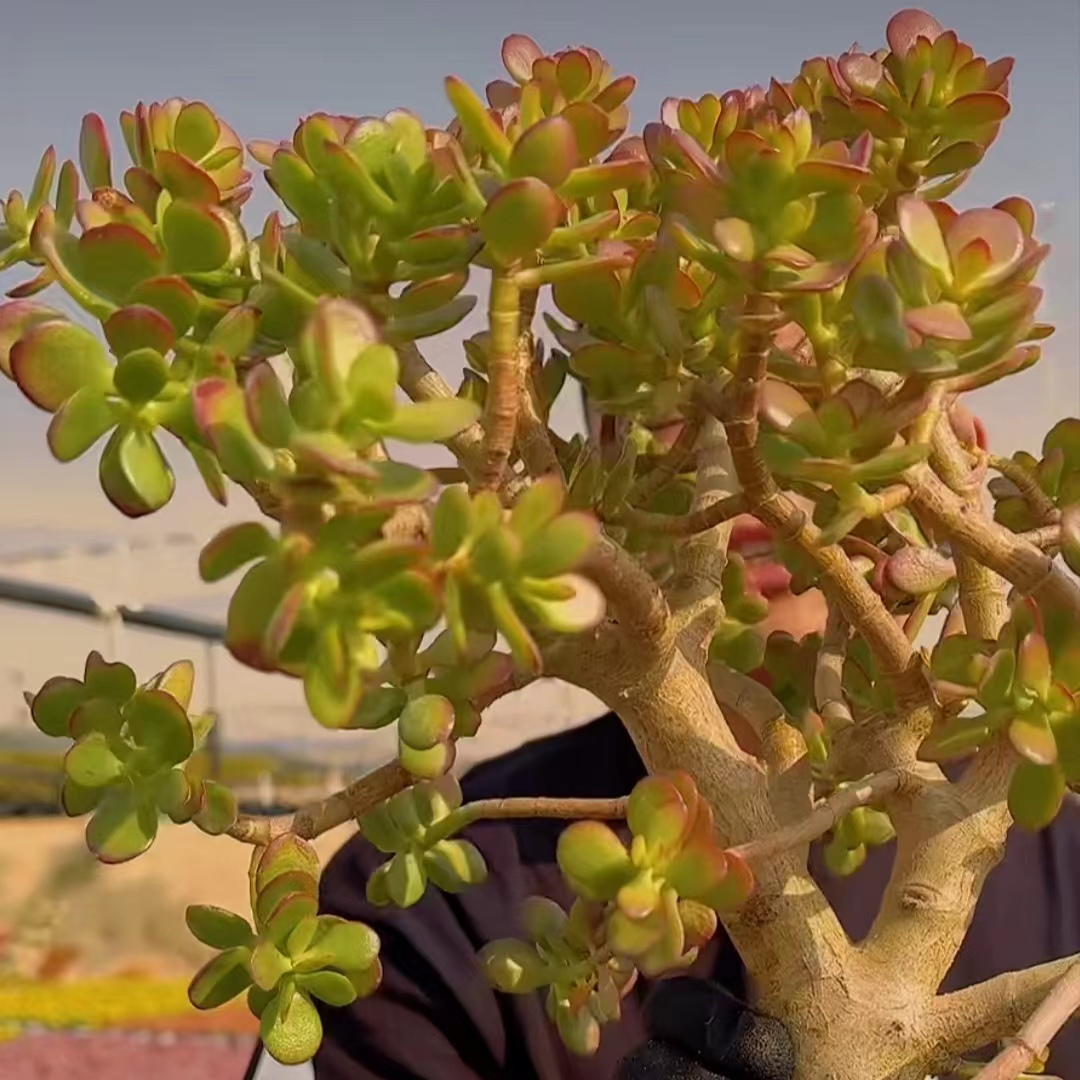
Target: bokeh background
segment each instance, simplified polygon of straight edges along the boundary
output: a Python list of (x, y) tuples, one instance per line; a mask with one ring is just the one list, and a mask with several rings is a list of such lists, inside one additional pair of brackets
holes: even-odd
[[(841, 52), (853, 42), (876, 49), (898, 0), (767, 0), (722, 4), (712, 0), (544, 0), (394, 0), (172, 0), (6, 0), (0, 22), (0, 190), (27, 188), (43, 148), (53, 143), (62, 157), (75, 155), (80, 117), (89, 110), (101, 113), (123, 155), (115, 119), (124, 108), (173, 96), (206, 100), (245, 138), (288, 138), (299, 118), (313, 111), (379, 115), (394, 107), (409, 107), (434, 126), (450, 120), (441, 79), (454, 72), (478, 88), (501, 74), (498, 46), (508, 32), (527, 32), (549, 49), (589, 43), (640, 81), (632, 103), (636, 128), (655, 117), (665, 95), (695, 96), (792, 76), (807, 56)], [(1055, 247), (1040, 279), (1047, 292), (1042, 317), (1059, 328), (1036, 367), (972, 397), (997, 452), (1037, 451), (1044, 431), (1059, 417), (1080, 414), (1080, 8), (1075, 0), (938, 0), (931, 12), (986, 57), (1015, 56), (1011, 116), (978, 172), (952, 199), (957, 206), (985, 205), (1021, 193), (1038, 208), (1040, 237)], [(211, 621), (222, 618), (231, 582), (205, 587), (194, 570), (198, 547), (218, 529), (255, 511), (238, 490), (225, 510), (213, 504), (184, 456), (175, 454), (178, 490), (168, 508), (136, 524), (121, 519), (97, 488), (95, 453), (64, 467), (50, 459), (44, 443), (46, 420), (7, 381), (0, 383), (0, 580), (48, 583), (88, 593), (103, 605), (156, 606)], [(244, 891), (244, 856), (227, 841), (169, 831), (138, 864), (97, 874), (80, 853), (78, 827), (55, 818), (0, 818), (0, 935), (31, 926), (39, 953), (48, 940), (55, 1015), (34, 1021), (41, 1029), (64, 1025), (63, 988), (89, 978), (148, 977), (177, 980), (197, 957), (181, 939), (179, 920), (185, 902), (226, 903)], [(5, 782), (4, 762), (32, 763), (38, 750), (21, 695), (56, 672), (77, 672), (91, 647), (116, 652), (146, 675), (182, 655), (200, 663), (199, 696), (218, 710), (226, 753), (235, 756), (245, 784), (267, 801), (283, 798), (285, 787), (326, 785), (384, 758), (386, 741), (363, 733), (327, 734), (307, 719), (296, 683), (245, 671), (216, 647), (0, 602), (0, 784)], [(39, 1005), (6, 1006), (0, 990), (0, 1075), (84, 1079), (130, 1075), (122, 1068), (92, 1073), (136, 1044), (157, 1064), (197, 1053), (218, 1054), (200, 1075), (239, 1080), (250, 1033), (238, 1020), (228, 1032), (150, 1036), (153, 1018), (115, 1019), (144, 1033), (75, 1054), (53, 1035), (26, 1036), (23, 1021)], [(588, 694), (544, 682), (499, 704), (470, 753), (484, 756), (603, 711)], [(473, 318), (424, 350), (455, 385), (462, 367), (460, 340), (479, 327)], [(275, 202), (259, 178), (244, 217), (254, 233)], [(579, 426), (578, 400), (568, 391), (558, 407), (557, 424), (565, 432)], [(5, 290), (21, 278), (0, 274)]]

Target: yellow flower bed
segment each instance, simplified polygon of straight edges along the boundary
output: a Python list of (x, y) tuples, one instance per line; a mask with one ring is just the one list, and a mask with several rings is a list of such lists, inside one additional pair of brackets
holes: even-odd
[(75, 1027), (106, 1028), (113, 1026), (131, 1026), (133, 1022), (185, 1015), (194, 1011), (187, 998), (187, 981), (113, 977), (86, 980), (70, 983), (25, 981), (8, 982), (0, 986), (0, 1040), (12, 1037), (9, 1030), (30, 1024), (59, 1029)]

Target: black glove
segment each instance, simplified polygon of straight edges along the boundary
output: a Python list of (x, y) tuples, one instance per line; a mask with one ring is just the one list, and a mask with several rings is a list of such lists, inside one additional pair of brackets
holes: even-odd
[(750, 1008), (716, 984), (688, 977), (661, 982), (646, 1007), (646, 1022), (650, 1040), (621, 1063), (617, 1080), (791, 1080), (795, 1071), (794, 1045), (783, 1023)]

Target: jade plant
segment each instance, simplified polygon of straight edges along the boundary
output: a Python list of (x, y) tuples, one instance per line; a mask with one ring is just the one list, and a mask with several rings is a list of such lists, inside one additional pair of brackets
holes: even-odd
[[(1044, 1045), (1078, 1003), (1072, 957), (945, 996), (938, 993), (1010, 827), (1044, 828), (1080, 779), (1080, 456), (1080, 419), (1062, 419), (1036, 454), (994, 457), (957, 397), (1027, 370), (1052, 328), (1038, 321), (1041, 244), (1032, 205), (1017, 195), (974, 209), (950, 201), (994, 142), (1010, 108), (1011, 59), (988, 60), (926, 13), (906, 9), (889, 21), (883, 47), (809, 59), (791, 79), (691, 99), (673, 97), (634, 135), (628, 105), (636, 83), (588, 47), (546, 51), (525, 35), (508, 36), (485, 100), (458, 77), (445, 80), (451, 122), (434, 128), (404, 109), (379, 118), (312, 114), (286, 140), (245, 142), (204, 102), (172, 99), (122, 113), (123, 164), (100, 116), (83, 119), (76, 164), (46, 150), (29, 192), (4, 199), (0, 268), (30, 268), (0, 308), (0, 369), (49, 419), (47, 445), (61, 462), (96, 452), (103, 495), (128, 518), (151, 516), (175, 496), (174, 456), (190, 454), (212, 499), (241, 499), (253, 517), (208, 540), (198, 564), (206, 582), (239, 575), (227, 614), (227, 648), (244, 665), (300, 679), (313, 720), (350, 738), (395, 725), (398, 756), (329, 799), (275, 820), (240, 813), (231, 794), (191, 768), (210, 721), (189, 713), (194, 672), (183, 660), (141, 684), (129, 667), (91, 655), (82, 678), (55, 677), (29, 700), (43, 733), (68, 740), (63, 809), (87, 820), (87, 844), (106, 863), (137, 857), (153, 843), (162, 815), (252, 847), (250, 916), (193, 906), (189, 929), (217, 953), (190, 984), (193, 1005), (208, 1009), (246, 993), (269, 1052), (284, 1063), (309, 1059), (321, 1041), (320, 1011), (380, 991), (379, 940), (369, 927), (318, 914), (316, 836), (353, 819), (386, 860), (368, 886), (374, 904), (411, 906), (429, 890), (483, 888), (488, 869), (463, 831), (480, 818), (532, 815), (568, 819), (557, 860), (576, 899), (569, 910), (537, 897), (521, 912), (519, 938), (489, 943), (476, 960), (501, 992), (542, 995), (568, 1049), (591, 1054), (637, 979), (681, 970), (722, 925), (746, 963), (756, 1003), (790, 1027), (803, 1080), (921, 1080), (928, 1072), (973, 1074), (963, 1056), (996, 1039), (1010, 1043), (988, 1077), (1040, 1068)], [(453, 771), (457, 743), (476, 735), (488, 705), (543, 675), (587, 688), (620, 714), (650, 771), (627, 799), (464, 801)], [(769, 607), (729, 544), (733, 519), (749, 513), (769, 529), (796, 591), (821, 590), (830, 612), (823, 632), (798, 640), (759, 629)], [(821, 842), (833, 873), (857, 873), (869, 846), (895, 843), (895, 868), (869, 936), (853, 944), (807, 871), (809, 846)], [(425, 342), (458, 326), (477, 304), (483, 292), (487, 327), (465, 340), (458, 386), (424, 360)], [(589, 436), (560, 437), (548, 421), (562, 392), (582, 393), (599, 422)], [(256, 167), (283, 206), (259, 226), (242, 217)], [(426, 470), (397, 459), (403, 442), (444, 447), (446, 464)], [(53, 287), (82, 309), (78, 320), (35, 298)], [(757, 735), (749, 750), (728, 721), (737, 713)]]

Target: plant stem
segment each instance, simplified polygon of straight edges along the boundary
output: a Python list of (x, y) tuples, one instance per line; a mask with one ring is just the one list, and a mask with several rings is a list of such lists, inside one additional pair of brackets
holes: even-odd
[(731, 850), (747, 861), (764, 861), (785, 851), (810, 843), (826, 833), (846, 814), (855, 809), (879, 800), (899, 787), (901, 780), (901, 772), (890, 770), (867, 779), (858, 785), (840, 790), (821, 802), (804, 818), (767, 836), (739, 845)]
[(488, 364), (489, 386), (486, 400), (484, 420), (485, 435), (477, 485), (478, 489), (496, 489), (500, 483), (512, 450), (517, 421), (522, 375), (519, 352), (521, 329), (521, 294), (512, 272), (498, 269), (493, 271), (489, 302), (489, 324), (491, 340), (491, 353)]
[(1025, 1070), (1046, 1047), (1061, 1028), (1080, 1007), (1080, 961), (1073, 964), (1052, 990), (1016, 1036), (1008, 1040), (1009, 1045), (976, 1075), (975, 1080), (1012, 1080)]

